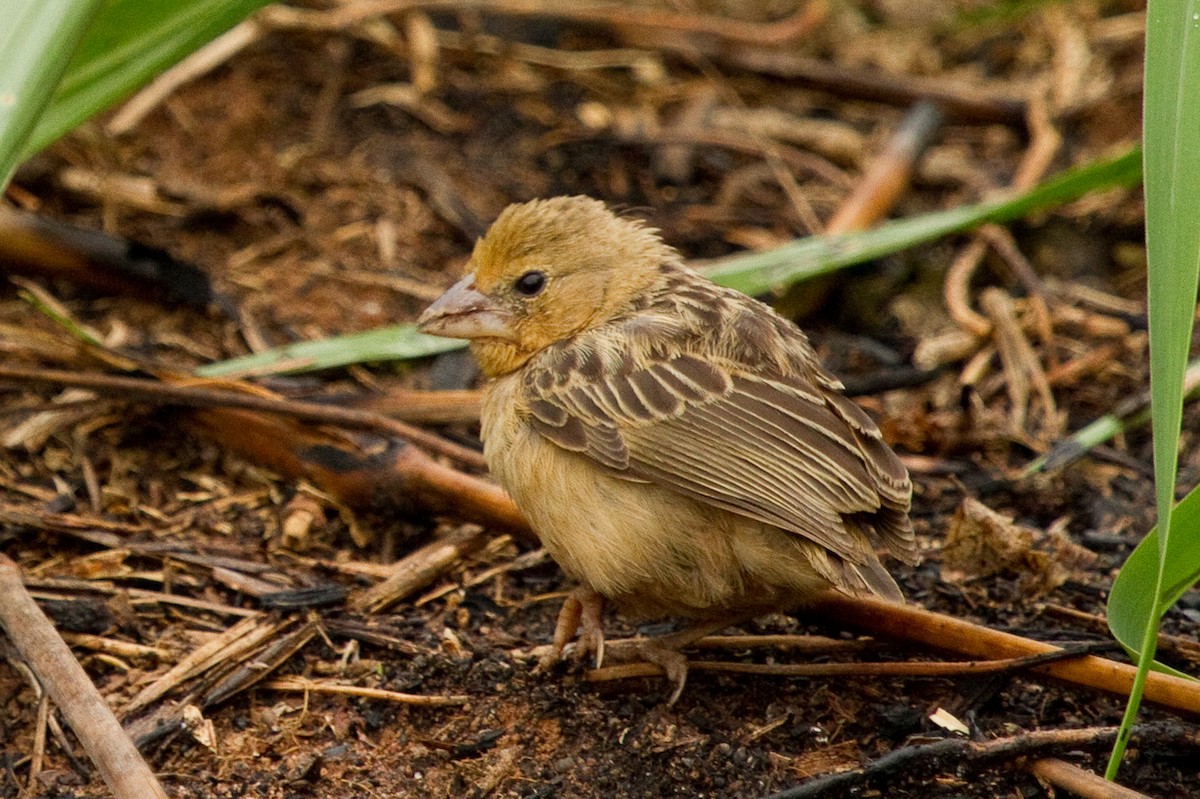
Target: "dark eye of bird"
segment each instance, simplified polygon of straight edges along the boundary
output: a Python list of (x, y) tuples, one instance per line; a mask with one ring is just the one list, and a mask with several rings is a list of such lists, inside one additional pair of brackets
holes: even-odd
[(546, 283), (546, 276), (541, 271), (529, 271), (520, 276), (514, 283), (514, 287), (518, 293), (530, 297), (534, 296), (540, 292), (544, 287)]

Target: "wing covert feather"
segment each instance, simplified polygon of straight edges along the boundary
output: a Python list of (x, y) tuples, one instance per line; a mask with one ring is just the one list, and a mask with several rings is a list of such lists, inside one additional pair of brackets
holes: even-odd
[[(680, 344), (665, 346), (662, 331), (639, 347), (606, 348), (600, 340), (562, 343), (562, 349), (529, 365), (522, 387), (535, 431), (559, 447), (585, 455), (625, 479), (655, 482), (699, 501), (797, 533), (850, 562), (860, 564), (874, 561), (874, 554), (862, 551), (862, 542), (845, 531), (848, 518), (866, 522), (895, 554), (908, 562), (915, 557), (915, 543), (907, 514), (912, 489), (905, 469), (862, 409), (836, 391), (837, 381), (818, 367), (806, 342), (784, 341), (784, 350), (805, 355), (794, 368), (760, 368), (743, 362), (730, 347), (700, 347), (723, 354), (702, 358), (687, 344), (702, 344), (706, 331), (692, 331)], [(561, 368), (581, 361), (586, 352), (589, 370)], [(642, 320), (639, 329), (652, 327)]]

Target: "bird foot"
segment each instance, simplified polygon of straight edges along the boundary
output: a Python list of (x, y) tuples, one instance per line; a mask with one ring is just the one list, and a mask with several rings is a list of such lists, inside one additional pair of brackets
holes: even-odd
[(671, 708), (679, 699), (686, 684), (688, 673), (688, 660), (681, 650), (702, 637), (747, 618), (744, 614), (730, 614), (698, 622), (681, 630), (652, 638), (637, 639), (626, 642), (622, 645), (615, 644), (610, 647), (613, 659), (628, 661), (640, 659), (658, 666), (664, 670), (666, 679), (674, 687), (665, 705)]
[(540, 659), (537, 670), (546, 671), (562, 660), (567, 644), (578, 634), (578, 640), (572, 652), (574, 659), (581, 661), (590, 654), (594, 655), (596, 668), (602, 664), (605, 653), (605, 638), (602, 625), (602, 617), (605, 601), (603, 596), (580, 585), (569, 594), (559, 612), (550, 651)]
[(636, 642), (635, 647), (636, 654), (646, 661), (657, 665), (663, 669), (666, 678), (673, 688), (672, 692), (666, 703), (666, 707), (672, 707), (680, 697), (686, 684), (688, 673), (688, 662), (686, 656), (678, 649), (662, 645), (655, 639), (648, 639)]

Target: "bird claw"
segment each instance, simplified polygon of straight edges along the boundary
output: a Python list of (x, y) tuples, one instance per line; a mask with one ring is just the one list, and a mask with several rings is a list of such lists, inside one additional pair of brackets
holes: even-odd
[(603, 631), (599, 625), (589, 626), (585, 621), (576, 644), (575, 657), (581, 661), (590, 653), (594, 653), (594, 668), (600, 668), (603, 664), (605, 652), (605, 637)]
[(666, 703), (667, 707), (673, 707), (680, 697), (686, 684), (688, 673), (688, 664), (686, 656), (676, 649), (664, 648), (652, 640), (639, 643), (637, 650), (639, 655), (645, 660), (662, 668), (669, 683), (674, 686), (671, 694)]
[(594, 653), (597, 668), (603, 662), (605, 650), (605, 638), (602, 625), (604, 598), (599, 594), (581, 586), (571, 592), (564, 602), (557, 619), (550, 651), (539, 660), (537, 671), (547, 671), (562, 660), (568, 643), (579, 633), (579, 638), (572, 650), (572, 657), (580, 662), (590, 653)]
[(674, 687), (665, 705), (670, 708), (678, 701), (686, 684), (688, 673), (688, 661), (681, 649), (703, 637), (742, 619), (737, 615), (727, 615), (699, 622), (683, 630), (653, 638), (630, 641), (627, 653), (623, 647), (615, 647), (617, 651), (614, 655), (622, 660), (638, 657), (663, 669), (666, 679)]

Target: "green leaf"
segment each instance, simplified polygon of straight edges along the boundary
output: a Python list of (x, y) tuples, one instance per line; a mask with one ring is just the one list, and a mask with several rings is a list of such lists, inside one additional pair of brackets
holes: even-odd
[[(85, 120), (123, 99), (164, 70), (236, 24), (270, 0), (177, 0), (173, 2), (158, 0), (108, 0), (71, 60), (66, 74), (22, 151), (25, 158), (35, 153)], [(73, 3), (45, 2), (46, 6), (83, 6), (79, 1)], [(75, 12), (59, 11), (64, 17)]]
[(4, 189), (21, 159), (25, 144), (55, 88), (64, 74), (71, 56), (100, 5), (100, 0), (8, 0), (3, 10), (4, 23), (0, 27), (0, 190)]
[[(1200, 560), (1195, 553), (1200, 553), (1200, 487), (1191, 491), (1174, 509), (1172, 514), (1171, 549), (1181, 556), (1168, 559), (1162, 573), (1162, 591), (1156, 596), (1156, 584), (1159, 578), (1159, 528), (1155, 528), (1142, 540), (1126, 561), (1113, 584), (1108, 601), (1108, 623), (1116, 639), (1136, 658), (1141, 646), (1147, 618), (1152, 618), (1157, 622), (1178, 599), (1200, 579)], [(1152, 668), (1179, 676), (1188, 676), (1159, 663), (1153, 663)]]
[(431, 336), (418, 332), (414, 324), (406, 324), (392, 327), (374, 329), (360, 333), (326, 339), (297, 343), (251, 355), (207, 365), (196, 370), (196, 374), (206, 377), (291, 373), (336, 368), (356, 363), (413, 359), (465, 348), (466, 341)]
[[(1152, 547), (1152, 567), (1139, 563), (1125, 579), (1126, 564), (1116, 582), (1129, 581), (1119, 594), (1120, 602), (1134, 603), (1134, 611), (1121, 606), (1110, 596), (1110, 620), (1115, 612), (1123, 622), (1135, 612), (1140, 613), (1140, 645), (1136, 646), (1138, 670), (1106, 773), (1111, 780), (1118, 771), (1156, 649), (1158, 624), (1165, 609), (1184, 590), (1200, 559), (1185, 526), (1195, 518), (1172, 515), (1186, 368), (1200, 277), (1200, 157), (1200, 0), (1150, 0), (1148, 5), (1143, 127), (1150, 338), (1151, 396), (1156, 499), (1159, 523)], [(1147, 596), (1133, 598), (1139, 590)]]
[(1141, 175), (1141, 152), (1135, 149), (1114, 158), (1100, 161), (1072, 170), (1017, 196), (891, 222), (870, 230), (834, 236), (816, 236), (797, 240), (771, 251), (734, 256), (709, 265), (703, 272), (713, 281), (755, 296), (780, 291), (799, 281), (830, 273), (849, 266), (884, 256), (989, 222), (1005, 222), (1017, 219), (1036, 211), (1060, 205), (1099, 190), (1136, 184)]
[[(1140, 179), (1141, 153), (1136, 149), (1116, 158), (1100, 161), (1066, 173), (1017, 197), (892, 222), (877, 229), (831, 237), (812, 237), (798, 240), (773, 251), (736, 256), (707, 265), (703, 272), (714, 282), (756, 295), (892, 253), (991, 221), (1009, 221), (1035, 211), (1074, 200), (1092, 191), (1135, 184)], [(206, 366), (202, 373), (211, 376), (252, 369), (257, 374), (306, 371), (365, 361), (423, 357), (466, 346), (462, 343), (417, 334), (409, 325), (378, 332), (378, 338), (345, 337), (302, 344)], [(310, 346), (335, 348), (339, 355), (329, 358), (305, 349)], [(346, 338), (353, 338), (358, 344), (346, 344)], [(356, 346), (364, 347), (358, 354), (352, 352)], [(389, 336), (398, 336), (397, 342), (389, 341)]]

